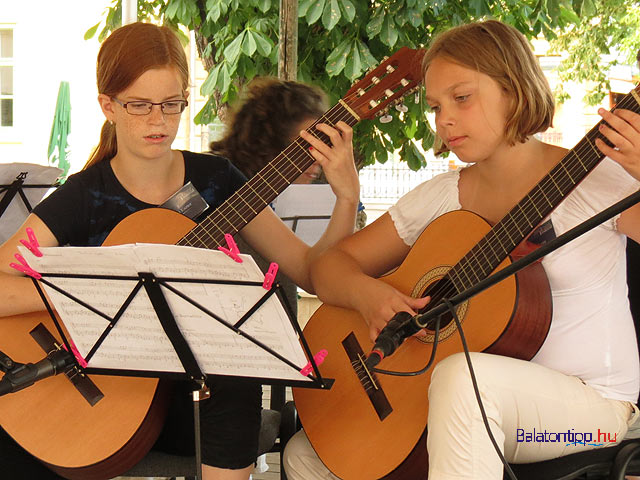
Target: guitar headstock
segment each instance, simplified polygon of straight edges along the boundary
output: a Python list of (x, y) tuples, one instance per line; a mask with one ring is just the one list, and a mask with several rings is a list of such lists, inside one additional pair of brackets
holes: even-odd
[(422, 81), (421, 66), (424, 50), (413, 49), (404, 46), (392, 56), (368, 73), (364, 78), (360, 80), (348, 91), (343, 100), (360, 118), (372, 118), (393, 104), (399, 102), (402, 97), (416, 90)]

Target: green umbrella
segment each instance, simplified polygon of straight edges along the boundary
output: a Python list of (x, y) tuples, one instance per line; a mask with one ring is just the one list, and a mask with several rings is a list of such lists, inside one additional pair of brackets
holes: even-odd
[(67, 158), (68, 152), (68, 147), (67, 138), (70, 132), (70, 91), (68, 82), (62, 81), (60, 84), (51, 134), (48, 149), (48, 158), (51, 165), (56, 165), (63, 170), (62, 178), (66, 177), (70, 167), (70, 164)]

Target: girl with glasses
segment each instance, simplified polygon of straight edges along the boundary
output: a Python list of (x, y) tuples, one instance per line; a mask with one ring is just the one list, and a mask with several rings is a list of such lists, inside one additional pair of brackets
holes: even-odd
[[(104, 42), (98, 55), (97, 67), (98, 101), (106, 120), (102, 128), (99, 144), (83, 170), (69, 178), (67, 182), (37, 206), (18, 233), (0, 247), (2, 291), (0, 295), (0, 316), (42, 310), (43, 306), (30, 279), (19, 276), (8, 267), (27, 226), (32, 228), (41, 246), (99, 246), (118, 223), (131, 213), (160, 205), (190, 181), (209, 207), (197, 220), (207, 215), (244, 184), (246, 178), (224, 157), (171, 149), (188, 97), (188, 65), (184, 50), (177, 37), (169, 28), (136, 22), (115, 30)], [(322, 238), (312, 248), (303, 243), (267, 208), (258, 213), (239, 233), (253, 248), (266, 258), (279, 264), (282, 271), (303, 288), (311, 290), (308, 266), (311, 260), (326, 248), (353, 231), (359, 192), (359, 186), (351, 147), (352, 131), (345, 123), (338, 123), (335, 128), (320, 124), (316, 128), (329, 136), (331, 145), (315, 142), (311, 154), (323, 167), (338, 199), (330, 225)], [(259, 384), (223, 378), (211, 381), (212, 398), (201, 401), (203, 474), (205, 479), (248, 479), (256, 458), (261, 415), (261, 388)], [(186, 419), (194, 407), (179, 387), (170, 413), (167, 429), (159, 436), (162, 446), (177, 453), (192, 454), (193, 435)], [(37, 478), (17, 471), (11, 478)]]

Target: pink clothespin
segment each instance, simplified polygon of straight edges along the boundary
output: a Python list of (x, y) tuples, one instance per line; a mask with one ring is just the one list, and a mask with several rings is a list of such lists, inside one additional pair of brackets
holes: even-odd
[(218, 249), (226, 254), (238, 263), (242, 263), (243, 261), (239, 256), (240, 252), (231, 234), (224, 234), (224, 237), (227, 243), (228, 248), (223, 247), (219, 245)]
[[(328, 354), (328, 351), (325, 349), (318, 351), (314, 356), (314, 360), (317, 366), (321, 365)], [(307, 376), (314, 370), (310, 361), (302, 370), (301, 368), (300, 372), (302, 375)]]
[[(82, 368), (86, 368), (88, 366), (88, 362), (84, 359), (71, 339), (69, 339), (69, 343), (71, 348), (71, 352), (74, 356)], [(67, 350), (66, 344), (65, 346), (63, 343), (62, 347), (66, 350)]]
[(277, 274), (278, 270), (279, 267), (277, 263), (273, 262), (274, 263), (271, 263), (267, 272), (264, 279), (263, 286), (266, 290), (270, 289), (274, 281)]
[(43, 255), (39, 249), (39, 244), (32, 228), (28, 227), (26, 231), (29, 241), (22, 239), (19, 241), (36, 256), (41, 258)]
[(24, 257), (17, 252), (14, 256), (20, 263), (20, 265), (12, 262), (9, 266), (30, 276), (36, 279), (42, 278), (41, 274), (32, 269), (28, 264)]

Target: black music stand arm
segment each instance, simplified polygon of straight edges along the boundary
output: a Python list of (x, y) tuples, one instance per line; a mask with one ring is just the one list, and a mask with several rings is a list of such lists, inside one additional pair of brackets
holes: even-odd
[(6, 192), (0, 201), (0, 217), (3, 215), (17, 193), (22, 200), (29, 213), (33, 209), (30, 203), (24, 192), (24, 188), (50, 188), (56, 186), (57, 181), (50, 185), (48, 184), (23, 184), (27, 176), (28, 172), (21, 172), (11, 184), (7, 185), (0, 185), (0, 193)]
[(24, 178), (20, 174), (10, 185), (2, 186), (6, 188), (4, 197), (0, 201), (0, 217), (2, 216), (11, 202), (15, 196), (21, 189), (24, 183)]
[[(542, 245), (532, 252), (515, 261), (509, 265), (460, 293), (448, 299), (451, 305), (456, 306), (519, 271), (585, 233), (640, 202), (640, 189), (594, 216), (576, 226), (559, 236)], [(426, 312), (415, 317), (415, 323), (422, 328), (430, 328), (430, 322), (450, 309), (449, 305), (441, 302), (433, 308)]]
[(178, 356), (182, 364), (189, 379), (203, 386), (207, 376), (202, 372), (192, 351), (188, 343), (182, 334), (177, 324), (165, 297), (161, 290), (157, 279), (153, 273), (139, 273), (140, 279), (146, 291), (162, 327)]

